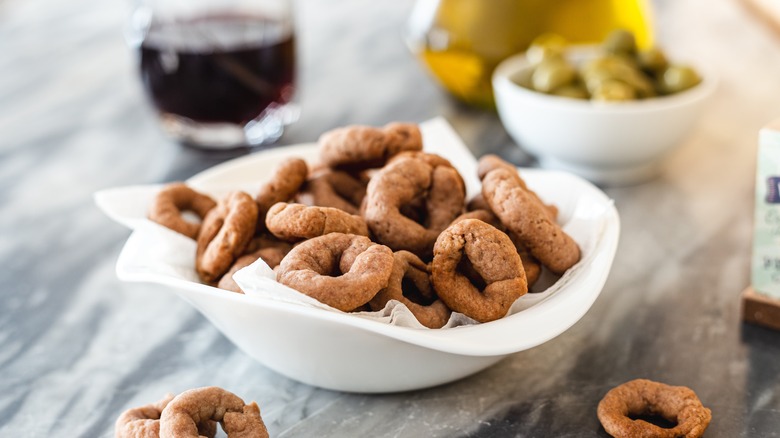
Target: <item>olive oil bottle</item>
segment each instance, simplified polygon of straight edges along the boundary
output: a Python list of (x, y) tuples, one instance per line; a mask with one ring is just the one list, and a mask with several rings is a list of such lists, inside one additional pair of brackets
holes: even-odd
[(640, 48), (650, 47), (653, 41), (650, 5), (646, 0), (418, 0), (409, 21), (407, 40), (411, 48), (441, 84), (456, 97), (470, 104), (490, 108), (494, 106), (491, 84), (491, 75), (496, 66), (507, 57), (525, 50), (536, 36), (549, 32), (561, 35), (571, 43), (596, 43), (604, 39), (609, 32), (619, 27), (634, 32)]

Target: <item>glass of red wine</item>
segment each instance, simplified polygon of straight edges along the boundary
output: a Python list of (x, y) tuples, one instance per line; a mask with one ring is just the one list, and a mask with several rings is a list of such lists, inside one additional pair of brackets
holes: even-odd
[(138, 52), (141, 79), (147, 95), (158, 112), (163, 131), (183, 144), (212, 149), (219, 149), (268, 144), (278, 140), (285, 126), (297, 119), (297, 109), (291, 102), (294, 93), (295, 71), (295, 44), (293, 28), (292, 0), (146, 0), (134, 11), (127, 40)]

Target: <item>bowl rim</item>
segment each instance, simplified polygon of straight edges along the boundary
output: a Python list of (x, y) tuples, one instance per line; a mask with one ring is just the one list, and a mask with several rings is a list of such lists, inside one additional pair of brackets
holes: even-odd
[[(133, 271), (126, 263), (128, 244), (123, 248), (116, 265), (117, 276), (123, 281), (153, 283), (172, 287), (177, 295), (187, 301), (186, 293), (212, 296), (216, 299), (241, 301), (243, 305), (260, 307), (293, 315), (346, 325), (421, 347), (462, 356), (501, 356), (532, 348), (562, 334), (582, 318), (600, 294), (607, 279), (617, 248), (620, 231), (620, 220), (613, 202), (599, 189), (588, 181), (567, 172), (536, 169), (520, 169), (530, 182), (537, 175), (559, 178), (565, 183), (577, 184), (590, 195), (595, 196), (604, 202), (606, 222), (589, 263), (598, 265), (599, 269), (583, 269), (581, 281), (592, 285), (588, 294), (578, 288), (563, 288), (529, 308), (517, 313), (489, 323), (457, 327), (444, 330), (418, 329), (398, 326), (307, 306), (238, 294), (227, 294), (215, 287), (154, 273)], [(211, 183), (225, 184), (222, 179), (234, 174), (230, 170), (296, 154), (309, 157), (316, 146), (312, 144), (303, 144), (261, 152), (236, 158), (206, 169), (186, 181), (194, 186)], [(534, 329), (542, 322), (547, 327), (542, 333)], [(564, 318), (558, 317), (565, 311), (568, 316)], [(519, 332), (528, 336), (515, 336)]]
[[(492, 76), (492, 81), (497, 102), (505, 94), (515, 99), (523, 99), (531, 102), (536, 105), (568, 112), (611, 115), (616, 114), (628, 114), (662, 112), (681, 107), (689, 106), (707, 98), (713, 93), (717, 86), (717, 80), (711, 72), (698, 66), (696, 68), (702, 79), (700, 83), (689, 89), (676, 94), (626, 102), (596, 102), (589, 100), (583, 100), (551, 95), (528, 89), (512, 81), (511, 77), (530, 68), (530, 62), (524, 53), (519, 53), (503, 60), (496, 68)], [(595, 56), (598, 52), (598, 45), (577, 45), (568, 48), (566, 56), (575, 59), (584, 59)]]

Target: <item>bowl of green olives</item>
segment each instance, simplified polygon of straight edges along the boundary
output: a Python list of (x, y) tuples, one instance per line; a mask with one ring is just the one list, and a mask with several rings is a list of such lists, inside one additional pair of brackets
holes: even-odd
[(557, 35), (544, 35), (535, 40), (526, 52), (506, 59), (497, 67), (493, 75), (493, 85), (498, 113), (507, 131), (520, 146), (537, 157), (542, 167), (571, 171), (597, 183), (610, 185), (629, 184), (647, 179), (657, 174), (666, 155), (684, 139), (694, 125), (715, 88), (715, 79), (709, 74), (703, 75), (698, 68), (670, 62), (659, 48), (638, 50), (631, 32), (615, 31), (599, 46), (569, 46)]

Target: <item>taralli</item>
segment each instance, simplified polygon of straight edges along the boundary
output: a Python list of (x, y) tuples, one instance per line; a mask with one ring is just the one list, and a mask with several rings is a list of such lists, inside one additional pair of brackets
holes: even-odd
[(276, 166), (271, 177), (260, 189), (255, 199), (258, 207), (258, 229), (263, 230), (265, 218), (267, 212), (274, 204), (291, 200), (298, 192), (305, 182), (308, 175), (308, 168), (306, 162), (298, 158), (289, 158)]
[(352, 214), (357, 214), (366, 192), (366, 183), (343, 171), (326, 170), (319, 173), (306, 182), (300, 193), (296, 197), (297, 201), (305, 205), (337, 208)]
[(268, 438), (268, 432), (262, 420), (258, 406), (253, 402), (246, 405), (242, 399), (230, 392), (217, 387), (206, 387), (186, 391), (174, 398), (162, 412), (160, 423), (160, 438), (198, 438), (199, 434), (197, 423), (206, 420), (210, 420), (220, 422), (228, 438)]
[[(380, 291), (370, 302), (371, 309), (375, 311), (383, 309), (389, 300), (397, 300), (406, 306), (421, 324), (429, 328), (440, 328), (446, 324), (451, 314), (451, 310), (440, 300), (436, 296), (432, 288), (429, 273), (428, 266), (412, 253), (407, 251), (398, 251), (393, 254), (394, 263), (388, 286)], [(412, 291), (402, 289), (406, 278), (414, 285), (415, 291), (419, 297), (410, 297)]]
[(422, 137), (417, 124), (401, 123), (391, 123), (382, 128), (377, 128), (366, 126), (351, 126), (332, 130), (323, 134), (318, 141), (321, 162), (329, 167), (348, 170), (360, 170), (382, 167), (389, 158), (403, 151), (417, 151), (422, 150)]
[[(462, 212), (465, 200), (465, 187), (460, 176), (454, 168), (446, 166), (432, 166), (422, 160), (406, 157), (394, 161), (376, 174), (371, 180), (368, 186), (364, 216), (376, 240), (395, 250), (408, 250), (423, 258), (428, 257), (439, 234), (446, 227)], [(421, 206), (424, 211), (419, 214), (423, 220), (417, 222), (404, 213), (404, 207), (416, 204)]]
[[(515, 300), (527, 292), (526, 276), (520, 258), (510, 238), (504, 233), (486, 223), (476, 219), (466, 219), (455, 224), (443, 231), (437, 240), (434, 249), (434, 256), (431, 266), (433, 287), (440, 298), (450, 309), (464, 314), (480, 322), (492, 321), (504, 317)], [(478, 278), (470, 278), (464, 272), (475, 271)]]
[(197, 242), (196, 269), (201, 279), (208, 284), (214, 282), (228, 270), (238, 256), (242, 254), (255, 232), (258, 212), (257, 204), (249, 195), (243, 192), (231, 192), (218, 203), (217, 207), (211, 210), (204, 220)]
[(368, 236), (368, 228), (364, 220), (359, 216), (353, 215), (338, 209), (326, 207), (311, 207), (300, 204), (276, 203), (268, 212), (266, 219), (266, 226), (273, 235), (283, 240), (294, 241), (309, 239), (334, 232), (348, 234)]
[[(644, 379), (636, 379), (618, 386), (609, 391), (599, 403), (597, 411), (598, 417), (605, 430), (613, 437), (697, 438), (703, 435), (711, 420), (711, 411), (703, 406), (696, 394), (689, 388), (681, 386), (672, 386)], [(662, 428), (641, 419), (634, 419), (630, 417), (642, 415), (657, 415), (677, 425), (671, 428)]]
[[(541, 265), (516, 238), (513, 233), (507, 233), (514, 244), (521, 259), (526, 276), (529, 290), (536, 282), (541, 274)], [(487, 223), (500, 230), (506, 232), (505, 228), (498, 218), (492, 211), (483, 209), (477, 209), (465, 213), (461, 215), (452, 222), (454, 224), (467, 219), (477, 219)]]
[(498, 218), (492, 211), (483, 209), (479, 209), (464, 213), (459, 216), (454, 220), (453, 220), (451, 225), (453, 225), (464, 220), (471, 219), (477, 219), (489, 224), (494, 227), (504, 232), (504, 227)]
[(553, 273), (561, 274), (578, 262), (580, 257), (580, 251), (577, 245), (549, 215), (542, 205), (518, 182), (519, 178), (515, 172), (499, 168), (489, 172), (483, 179), (482, 193), (492, 210), (510, 232), (515, 234), (520, 242), (536, 258)]
[(517, 180), (523, 189), (527, 190), (529, 194), (545, 208), (551, 220), (555, 221), (558, 214), (558, 210), (557, 206), (545, 204), (534, 191), (530, 190), (523, 179), (519, 175), (516, 166), (508, 162), (493, 154), (489, 154), (481, 157), (478, 162), (478, 176), (480, 180), (483, 180), (486, 175), (491, 171), (500, 168), (506, 169), (513, 175), (517, 176)]
[(367, 237), (340, 233), (332, 233), (305, 241), (297, 246), (284, 258), (277, 271), (277, 281), (297, 290), (341, 311), (352, 311), (369, 302), (379, 291), (387, 286), (393, 267), (393, 252), (385, 246), (371, 242)]
[[(164, 409), (170, 402), (174, 398), (173, 394), (168, 394), (161, 400), (155, 403), (135, 408), (132, 408), (122, 413), (115, 423), (115, 438), (160, 438), (160, 418)], [(197, 430), (199, 435), (208, 438), (213, 438), (216, 434), (217, 422), (210, 420), (197, 422)]]
[(250, 265), (261, 258), (269, 267), (273, 268), (279, 265), (286, 254), (285, 251), (278, 247), (269, 247), (260, 249), (250, 254), (244, 255), (237, 259), (226, 273), (222, 276), (217, 285), (217, 287), (221, 289), (243, 294), (243, 290), (238, 285), (232, 277), (236, 272), (245, 267)]
[(202, 219), (206, 216), (208, 212), (216, 206), (216, 202), (208, 196), (200, 193), (181, 183), (172, 183), (163, 187), (157, 195), (151, 207), (148, 215), (149, 219), (181, 234), (196, 240), (201, 224), (186, 221), (182, 216), (183, 211), (192, 211)]

